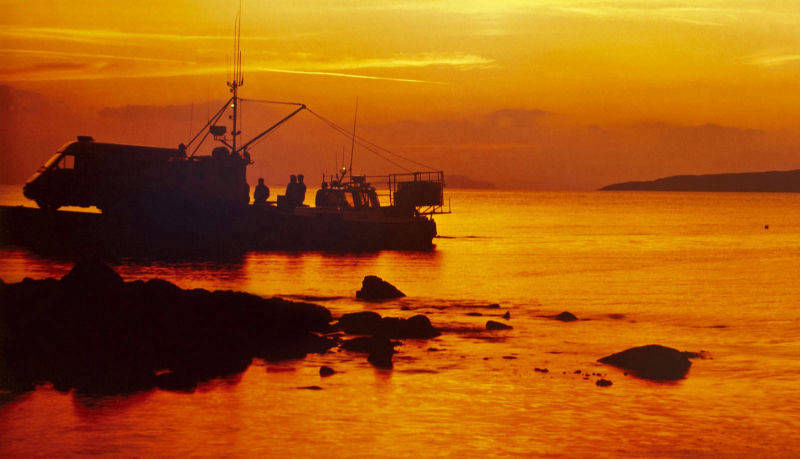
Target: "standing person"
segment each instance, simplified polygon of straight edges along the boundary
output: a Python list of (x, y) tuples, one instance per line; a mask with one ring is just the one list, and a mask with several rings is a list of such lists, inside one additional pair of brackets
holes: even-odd
[(269, 197), (270, 193), (269, 189), (264, 183), (264, 178), (258, 178), (258, 184), (255, 188), (253, 198), (254, 196), (254, 205), (264, 205)]
[(287, 201), (293, 203), (297, 192), (297, 179), (295, 175), (290, 175), (290, 181), (286, 188), (285, 194)]
[(305, 199), (306, 190), (307, 190), (306, 186), (304, 183), (304, 174), (299, 174), (297, 178), (298, 179), (295, 203), (298, 205), (302, 205)]

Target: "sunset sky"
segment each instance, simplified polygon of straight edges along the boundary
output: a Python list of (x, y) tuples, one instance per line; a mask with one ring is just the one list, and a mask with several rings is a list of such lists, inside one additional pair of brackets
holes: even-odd
[[(738, 153), (730, 169), (800, 167), (796, 121), (800, 116), (800, 8), (797, 1), (505, 1), (483, 0), (437, 1), (296, 1), (286, 2), (245, 1), (242, 28), (246, 97), (303, 101), (341, 122), (351, 118), (356, 95), (360, 101), (359, 117), (365, 125), (383, 126), (376, 131), (411, 136), (396, 123), (424, 123), (424, 129), (459, 119), (477, 129), (492, 129), (479, 121), (502, 109), (517, 114), (545, 112), (560, 127), (546, 132), (567, 141), (595, 126), (613, 133), (655, 124), (685, 128), (709, 124), (758, 131), (770, 139)], [(179, 0), (107, 2), (84, 0), (0, 1), (4, 14), (0, 19), (0, 84), (44, 95), (47, 99), (89, 112), (129, 105), (182, 105), (226, 98), (224, 82), (232, 49), (232, 31), (238, 0)], [(603, 185), (583, 179), (597, 175), (562, 165), (558, 168), (579, 171), (554, 180), (498, 172), (494, 178), (523, 185), (570, 188)], [(661, 167), (671, 150), (654, 146), (659, 152), (646, 167), (628, 171), (619, 179), (652, 178), (648, 174), (693, 172), (683, 167)], [(450, 160), (454, 150), (430, 151), (441, 139), (423, 138), (426, 159), (442, 158), (442, 167), (452, 166), (460, 173), (474, 173)], [(546, 151), (537, 142), (531, 153), (575, 154), (577, 146), (563, 146), (560, 139)], [(449, 142), (480, 144), (496, 151), (503, 144), (491, 135), (480, 142), (469, 136)], [(613, 145), (600, 146), (588, 137), (579, 141), (584, 151), (614, 150)], [(413, 154), (419, 144), (396, 138), (388, 142)], [(724, 163), (706, 163), (695, 172), (724, 167)]]

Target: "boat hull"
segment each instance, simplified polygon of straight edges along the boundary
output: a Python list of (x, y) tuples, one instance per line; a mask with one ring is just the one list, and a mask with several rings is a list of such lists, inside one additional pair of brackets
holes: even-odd
[(411, 250), (429, 250), (436, 235), (436, 226), (434, 220), (424, 217), (390, 217), (302, 208), (285, 210), (270, 206), (260, 207), (249, 206), (221, 211), (207, 211), (201, 216), (171, 211), (166, 208), (160, 212), (133, 213), (122, 216), (87, 212), (65, 211), (44, 211), (36, 208), (0, 206), (0, 245), (16, 244), (57, 251), (82, 252), (100, 250), (121, 253), (136, 253), (154, 250), (175, 250), (195, 252), (211, 251), (282, 250), (335, 250), (372, 251), (388, 249)]

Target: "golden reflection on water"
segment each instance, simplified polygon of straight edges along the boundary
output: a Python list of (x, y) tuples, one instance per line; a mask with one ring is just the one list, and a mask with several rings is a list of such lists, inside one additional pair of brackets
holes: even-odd
[[(796, 383), (800, 374), (800, 313), (795, 305), (800, 293), (796, 275), (800, 252), (800, 196), (765, 194), (460, 192), (453, 193), (455, 215), (437, 218), (441, 238), (432, 252), (326, 253), (251, 252), (221, 260), (121, 259), (115, 266), (126, 279), (164, 277), (185, 288), (236, 289), (261, 294), (329, 297), (320, 303), (338, 313), (368, 309), (403, 318), (421, 312), (449, 332), (431, 341), (406, 340), (391, 372), (372, 368), (363, 356), (341, 351), (280, 363), (257, 362), (239, 377), (209, 382), (192, 394), (159, 391), (99, 399), (42, 388), (0, 406), (0, 453), (163, 455), (273, 454), (325, 456), (439, 454), (669, 454), (788, 455), (799, 448), (794, 436), (800, 428)], [(648, 383), (596, 363), (597, 358), (629, 347), (655, 342), (688, 351), (708, 350), (711, 359), (695, 360), (687, 379), (669, 384)], [(35, 255), (22, 248), (3, 248), (0, 275), (6, 281), (62, 275), (70, 268), (70, 260)], [(409, 296), (387, 303), (358, 303), (352, 298), (364, 274), (384, 276)], [(480, 332), (488, 318), (510, 311), (511, 332)], [(541, 316), (569, 310), (584, 320), (566, 325)], [(597, 376), (583, 377), (587, 370), (613, 380), (611, 388), (595, 387)], [(339, 373), (324, 380), (318, 376), (319, 365), (333, 366)], [(298, 389), (317, 384), (321, 391)], [(484, 307), (498, 301), (500, 311)]]

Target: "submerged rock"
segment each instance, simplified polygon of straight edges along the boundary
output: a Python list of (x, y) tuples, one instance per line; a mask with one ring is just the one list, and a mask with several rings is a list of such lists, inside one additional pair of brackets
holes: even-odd
[(567, 311), (565, 311), (553, 317), (556, 321), (557, 320), (565, 322), (577, 321), (578, 319), (575, 315)]
[(323, 390), (323, 388), (319, 386), (313, 385), (311, 386), (302, 386), (297, 388), (303, 390), (307, 390), (318, 391)]
[(613, 383), (612, 381), (605, 379), (600, 379), (596, 381), (596, 385), (600, 387), (607, 387), (612, 385)]
[(364, 277), (362, 284), (362, 288), (356, 292), (356, 297), (360, 299), (369, 300), (383, 300), (403, 297), (407, 296), (400, 291), (393, 285), (374, 275), (369, 275)]
[(489, 330), (508, 330), (514, 328), (510, 326), (496, 321), (490, 320), (486, 322), (486, 329)]
[(629, 370), (635, 375), (642, 378), (656, 380), (676, 380), (684, 378), (692, 364), (685, 354), (675, 349), (659, 345), (647, 345), (633, 348), (601, 358), (598, 362)]

